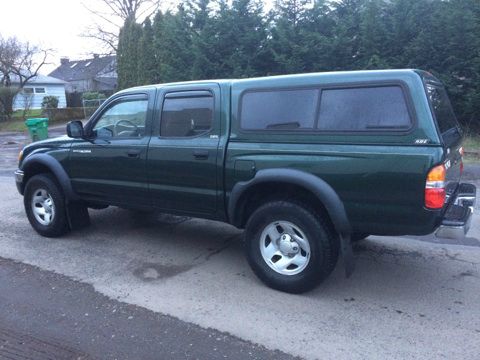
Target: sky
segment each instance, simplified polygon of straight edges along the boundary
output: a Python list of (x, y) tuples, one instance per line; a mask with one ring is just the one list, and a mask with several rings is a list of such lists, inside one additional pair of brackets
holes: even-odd
[(23, 41), (27, 41), (44, 49), (51, 49), (51, 55), (47, 66), (43, 67), (40, 73), (47, 75), (60, 64), (60, 57), (66, 57), (75, 60), (91, 57), (94, 53), (105, 53), (104, 49), (93, 39), (83, 37), (89, 27), (94, 26), (97, 18), (84, 7), (97, 8), (102, 5), (96, 0), (0, 0), (0, 36), (5, 38), (14, 36)]
[(74, 59), (81, 58), (101, 50), (98, 44), (90, 39), (82, 37), (87, 27), (92, 25), (95, 21), (92, 14), (84, 7), (80, 1), (72, 0), (3, 0), (0, 13), (0, 35), (5, 38), (15, 36), (22, 41), (26, 41), (45, 49), (52, 49), (52, 54), (49, 59), (50, 64), (42, 69), (41, 73), (46, 74), (53, 70), (60, 63), (60, 57), (66, 56)]

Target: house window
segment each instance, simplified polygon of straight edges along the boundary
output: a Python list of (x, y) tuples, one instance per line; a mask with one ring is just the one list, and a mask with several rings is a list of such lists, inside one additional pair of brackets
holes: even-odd
[(36, 87), (35, 89), (35, 93), (38, 94), (44, 94), (46, 93), (46, 89), (43, 87)]
[(28, 95), (32, 94), (34, 93), (34, 89), (30, 87), (25, 87), (24, 89), (23, 87), (22, 93)]

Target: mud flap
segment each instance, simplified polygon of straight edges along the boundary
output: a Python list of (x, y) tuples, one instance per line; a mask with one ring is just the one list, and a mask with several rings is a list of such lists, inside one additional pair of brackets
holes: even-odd
[(69, 225), (71, 230), (81, 229), (90, 225), (90, 219), (87, 206), (83, 203), (78, 201), (71, 201), (66, 203), (67, 214)]
[(351, 276), (355, 269), (355, 262), (351, 241), (350, 234), (344, 235), (346, 234), (341, 234), (340, 236), (341, 246), (341, 250), (344, 264), (345, 272), (346, 277), (348, 278)]

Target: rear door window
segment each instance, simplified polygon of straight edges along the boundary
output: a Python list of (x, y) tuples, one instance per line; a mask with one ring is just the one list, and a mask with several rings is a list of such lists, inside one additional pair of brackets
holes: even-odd
[(320, 110), (318, 118), (318, 129), (328, 131), (370, 131), (393, 130), (407, 130), (411, 127), (412, 122), (401, 86), (382, 86), (380, 87), (364, 87), (340, 89), (327, 89), (322, 91), (321, 98)]
[(213, 96), (191, 96), (182, 98), (166, 98), (163, 105), (161, 124), (160, 136), (165, 137), (192, 137), (201, 135), (208, 132), (212, 128), (214, 107), (214, 100)]

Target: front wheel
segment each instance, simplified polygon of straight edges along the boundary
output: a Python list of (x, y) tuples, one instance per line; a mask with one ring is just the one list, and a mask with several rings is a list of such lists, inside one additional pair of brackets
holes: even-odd
[(69, 231), (69, 229), (65, 206), (65, 199), (62, 191), (53, 176), (49, 174), (40, 174), (34, 176), (28, 180), (25, 188), (24, 199), (25, 210), (29, 221), (31, 225), (40, 235), (48, 237), (57, 237), (62, 235)]
[(339, 249), (337, 239), (325, 220), (311, 209), (301, 204), (285, 201), (274, 201), (259, 207), (251, 216), (247, 224), (245, 233), (247, 259), (255, 274), (266, 284), (275, 289), (291, 293), (301, 293), (312, 289), (329, 275), (333, 270), (337, 262)]

